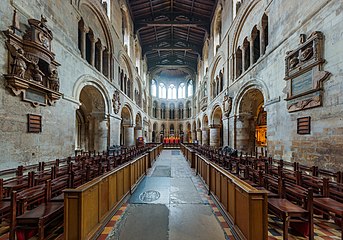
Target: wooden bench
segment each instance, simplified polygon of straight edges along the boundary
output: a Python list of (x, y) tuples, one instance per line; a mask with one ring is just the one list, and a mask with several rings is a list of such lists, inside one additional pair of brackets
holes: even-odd
[(313, 219), (313, 202), (312, 189), (309, 189), (307, 193), (307, 199), (305, 209), (299, 206), (286, 199), (282, 198), (268, 198), (268, 203), (269, 211), (275, 215), (282, 219), (283, 225), (283, 239), (286, 240), (288, 239), (288, 230), (291, 223), (296, 223), (298, 222), (307, 223), (308, 227), (308, 236), (310, 240), (314, 240)]
[[(16, 209), (16, 204), (19, 203), (20, 199), (25, 199), (28, 203), (25, 205), (32, 205), (39, 202), (39, 205), (29, 210), (24, 209), (24, 211), (17, 216), (12, 218), (13, 222), (10, 224), (12, 225), (10, 237), (11, 240), (14, 239), (14, 231), (17, 235), (17, 240), (24, 239), (28, 238), (28, 234), (34, 234), (33, 230), (38, 231), (38, 240), (46, 239), (55, 229), (61, 227), (63, 223), (64, 202), (51, 202), (51, 183), (49, 179), (40, 193), (38, 188), (32, 191), (21, 192), (20, 195), (15, 192), (13, 197), (12, 195), (12, 209)], [(43, 203), (41, 203), (42, 199), (37, 196), (41, 196), (42, 192), (44, 193)], [(13, 211), (11, 215), (15, 215), (15, 211)]]
[[(335, 220), (336, 224), (340, 226), (342, 232), (343, 228), (343, 202), (342, 204), (343, 196), (343, 184), (335, 183), (329, 181), (329, 179), (325, 178), (323, 180), (323, 189), (324, 187), (323, 193), (324, 197), (314, 198), (313, 202), (313, 206), (315, 210), (316, 210), (323, 214), (324, 218), (326, 216), (330, 216)], [(343, 239), (343, 233), (341, 233), (341, 239)]]

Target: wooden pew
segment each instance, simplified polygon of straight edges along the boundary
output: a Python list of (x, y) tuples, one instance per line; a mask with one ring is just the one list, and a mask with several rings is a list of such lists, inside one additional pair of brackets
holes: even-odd
[[(41, 193), (33, 194), (27, 191), (25, 196), (22, 192), (20, 196), (14, 196), (12, 202), (12, 206), (15, 206), (16, 202), (21, 198), (31, 203), (30, 204), (40, 203), (38, 206), (30, 210), (24, 209), (24, 212), (15, 218), (15, 225), (11, 226), (13, 227), (12, 231), (17, 233), (17, 238), (23, 237), (26, 238), (26, 231), (31, 232), (32, 229), (37, 230), (38, 234), (38, 239), (40, 240), (48, 238), (51, 233), (57, 228), (61, 227), (63, 224), (63, 214), (64, 210), (63, 206), (63, 202), (51, 202), (51, 183), (49, 179), (42, 190), (40, 191), (44, 193), (43, 199), (36, 196), (32, 197), (34, 195), (41, 195)], [(12, 232), (11, 237), (15, 236)], [(14, 203), (13, 201), (17, 199)], [(43, 201), (43, 203), (39, 202)]]
[[(324, 197), (320, 198), (314, 198), (313, 203), (313, 208), (323, 214), (324, 218), (326, 216), (330, 216), (335, 220), (336, 224), (340, 226), (342, 232), (343, 226), (343, 186), (342, 184), (330, 182), (329, 179), (325, 178), (323, 180), (324, 189), (323, 192)], [(341, 239), (343, 239), (343, 233), (341, 233)]]
[[(305, 206), (301, 207), (284, 198), (268, 198), (268, 203), (269, 211), (275, 215), (282, 219), (283, 225), (283, 239), (286, 240), (288, 239), (288, 230), (291, 223), (304, 222), (308, 224), (308, 238), (312, 240), (314, 239), (313, 218), (313, 194), (312, 189), (308, 189), (306, 196)], [(284, 181), (282, 181), (283, 187), (283, 191), (287, 191), (284, 186)], [(279, 194), (282, 196), (285, 194), (281, 193)], [(296, 225), (293, 226), (296, 227)]]

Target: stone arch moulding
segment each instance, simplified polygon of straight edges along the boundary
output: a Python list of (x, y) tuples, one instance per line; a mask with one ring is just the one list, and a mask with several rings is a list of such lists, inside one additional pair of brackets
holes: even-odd
[[(211, 111), (209, 122), (210, 124), (213, 123), (214, 117), (214, 115), (218, 109), (219, 109), (222, 115), (223, 118), (223, 111), (220, 105), (218, 104), (217, 104), (215, 105), (214, 106)], [(221, 118), (220, 120), (222, 120)]]
[(212, 67), (211, 68), (211, 73), (210, 78), (212, 81), (215, 76), (216, 71), (217, 69), (221, 69), (225, 67), (224, 63), (222, 63), (222, 60), (226, 58), (224, 58), (224, 53), (221, 51), (218, 55), (214, 62), (213, 63)]
[(111, 98), (109, 93), (106, 88), (101, 81), (94, 77), (89, 75), (85, 75), (81, 77), (75, 82), (73, 89), (72, 97), (77, 101), (75, 102), (79, 102), (80, 95), (82, 90), (85, 86), (92, 86), (96, 88), (101, 94), (104, 100), (105, 104), (105, 113), (108, 114), (112, 114), (113, 110), (111, 102)]
[(232, 109), (235, 111), (233, 112), (236, 116), (239, 112), (239, 107), (242, 99), (245, 94), (246, 93), (250, 90), (255, 89), (260, 90), (264, 98), (264, 103), (267, 103), (270, 98), (270, 95), (268, 87), (262, 79), (258, 79), (254, 78), (255, 79), (250, 79), (247, 83), (243, 84), (236, 96), (233, 102), (234, 102)]
[(234, 33), (233, 40), (228, 42), (231, 42), (231, 47), (232, 51), (235, 51), (239, 45), (238, 42), (241, 32), (242, 29), (245, 23), (245, 22), (249, 15), (258, 3), (262, 1), (260, 0), (256, 0), (254, 1), (250, 1), (250, 3), (245, 6), (247, 7), (241, 7), (241, 8), (238, 15), (236, 17), (234, 21), (236, 26), (234, 28)]
[(120, 52), (119, 50), (118, 58), (120, 63), (119, 63), (121, 68), (123, 69), (126, 68), (128, 72), (128, 74), (127, 72), (129, 78), (131, 79), (129, 80), (133, 80), (133, 72), (131, 68), (131, 64), (132, 66), (130, 59), (125, 52), (121, 50)]
[(111, 29), (109, 23), (108, 18), (105, 12), (101, 10), (103, 9), (100, 3), (100, 1), (88, 0), (75, 0), (77, 7), (80, 11), (80, 9), (83, 4), (85, 5), (92, 10), (97, 17), (99, 19), (97, 19), (103, 28), (103, 29), (105, 36), (107, 45), (112, 52), (114, 48), (112, 36), (110, 30)]
[(125, 103), (123, 107), (122, 107), (120, 112), (120, 116), (122, 116), (122, 113), (123, 109), (128, 109), (128, 111), (130, 115), (130, 119), (129, 122), (130, 120), (130, 125), (133, 125), (134, 124), (133, 117), (134, 119), (134, 114), (132, 113), (134, 113), (131, 106), (127, 103)]

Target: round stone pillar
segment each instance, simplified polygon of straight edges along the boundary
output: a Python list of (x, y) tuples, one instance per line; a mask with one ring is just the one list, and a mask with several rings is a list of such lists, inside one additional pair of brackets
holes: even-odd
[(142, 128), (135, 128), (135, 141), (138, 137), (142, 137), (143, 135), (143, 133)]
[(192, 143), (193, 143), (197, 140), (197, 136), (196, 131), (192, 131), (192, 135), (191, 133), (192, 139)]
[(134, 132), (134, 127), (131, 125), (126, 125), (128, 126), (124, 126), (124, 145), (126, 146), (130, 146), (135, 145)]
[(100, 152), (108, 150), (107, 149), (107, 140), (108, 134), (107, 119), (101, 121), (99, 121), (97, 135), (98, 135), (97, 137), (98, 141), (98, 145), (96, 149)]
[(202, 133), (201, 129), (197, 129), (197, 138), (198, 144), (202, 144)]
[(219, 147), (221, 142), (220, 135), (220, 125), (211, 125), (210, 128), (210, 146), (217, 147)]
[(202, 145), (208, 145), (209, 142), (208, 139), (209, 141), (208, 136), (208, 129), (206, 128), (202, 130)]

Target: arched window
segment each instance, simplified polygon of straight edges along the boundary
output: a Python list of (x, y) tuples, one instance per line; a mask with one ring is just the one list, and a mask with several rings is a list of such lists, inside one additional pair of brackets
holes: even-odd
[(151, 95), (154, 97), (158, 96), (157, 95), (157, 84), (155, 80), (152, 80), (151, 85)]
[(174, 85), (172, 84), (171, 84), (168, 89), (168, 99), (176, 99), (176, 89)]
[(111, 3), (110, 0), (102, 0), (101, 2), (104, 8), (109, 19), (110, 19), (111, 12), (111, 8), (110, 10)]
[(161, 106), (161, 119), (165, 119), (166, 117), (166, 113), (165, 115), (166, 111), (166, 107), (164, 103), (162, 103)]
[(153, 117), (157, 118), (157, 103), (155, 100), (153, 103)]
[(166, 96), (166, 88), (164, 83), (160, 83), (159, 86), (159, 96), (160, 98), (164, 98), (165, 100)]
[(179, 119), (183, 119), (184, 117), (184, 107), (182, 103), (179, 104), (179, 110), (178, 108), (179, 112), (179, 117), (178, 115)]
[(170, 109), (169, 118), (171, 119), (175, 119), (175, 106), (172, 102), (172, 104), (170, 104)]
[(193, 80), (191, 80), (188, 82), (187, 89), (188, 97), (193, 96)]
[(179, 100), (181, 98), (185, 98), (186, 88), (184, 83), (182, 83), (179, 85), (178, 92), (178, 96)]

